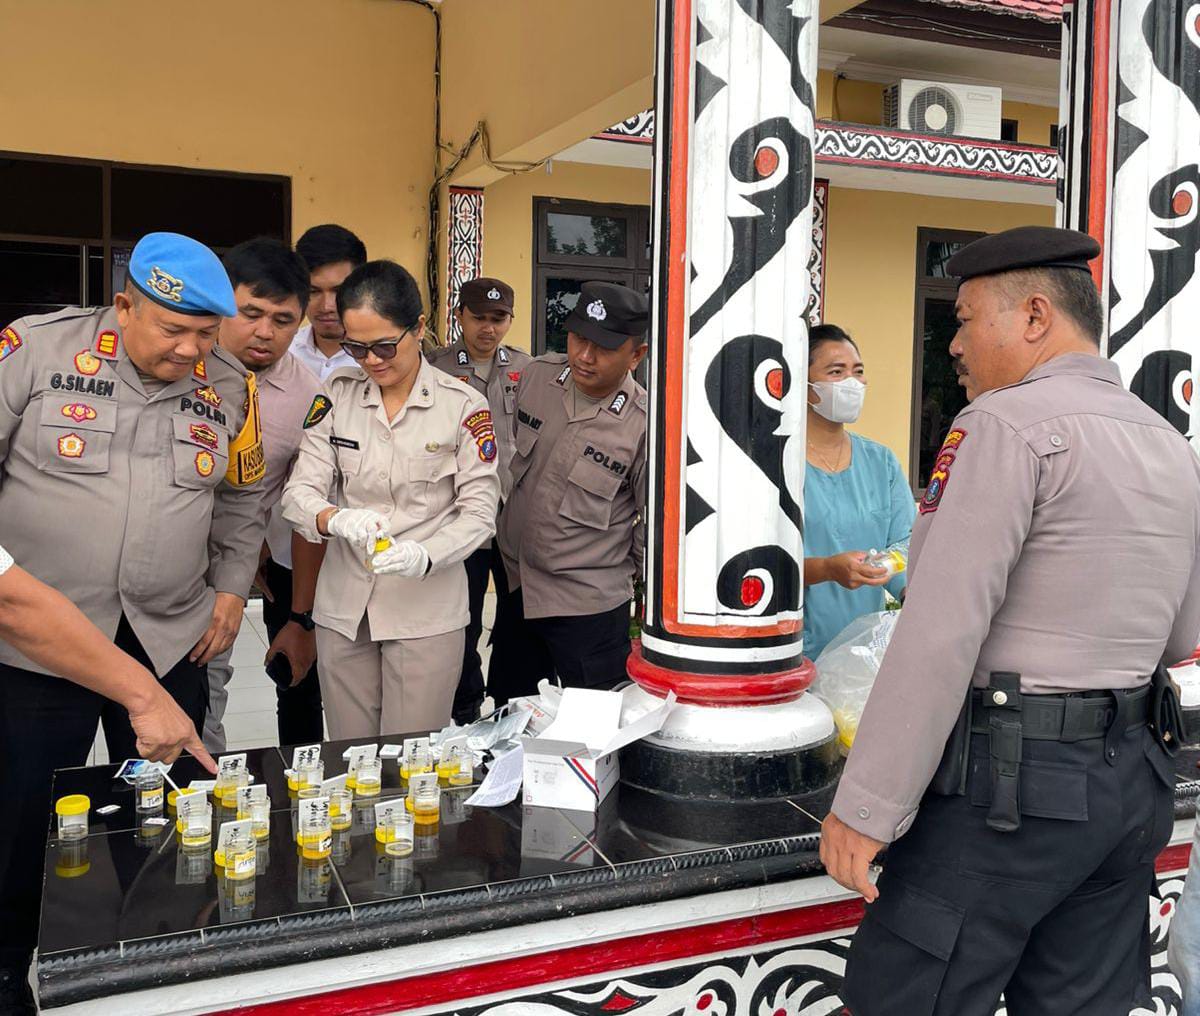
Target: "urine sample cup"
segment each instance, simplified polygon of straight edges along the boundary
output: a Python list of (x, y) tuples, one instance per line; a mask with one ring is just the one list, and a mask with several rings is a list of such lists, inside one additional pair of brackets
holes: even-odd
[(212, 836), (212, 806), (206, 801), (202, 805), (190, 807), (185, 815), (181, 816), (179, 820), (182, 824), (181, 838), (183, 849), (188, 850), (207, 848), (211, 842)]
[(400, 774), (403, 780), (408, 780), (413, 776), (434, 770), (430, 746), (426, 743), (418, 742), (406, 745), (407, 750), (401, 760), (400, 767)]
[(250, 777), (248, 772), (242, 771), (234, 775), (232, 779), (218, 783), (214, 789), (214, 795), (219, 806), (228, 810), (237, 811), (237, 795), (239, 789), (250, 785)]
[(327, 798), (318, 798), (310, 802), (314, 804), (323, 803), (325, 807), (302, 810), (299, 816), (299, 841), (302, 858), (306, 860), (321, 860), (330, 857), (332, 842), (332, 827)]
[(55, 873), (59, 878), (68, 879), (78, 878), (87, 873), (90, 868), (90, 863), (88, 857), (88, 842), (85, 838), (60, 841), (55, 867)]
[(471, 751), (467, 748), (459, 748), (457, 756), (457, 765), (455, 770), (449, 774), (448, 781), (451, 786), (466, 786), (472, 783), (474, 776), (474, 765)]
[(253, 835), (256, 840), (264, 840), (269, 836), (270, 826), (271, 802), (269, 798), (250, 801), (249, 813), (243, 814), (240, 810), (237, 817), (240, 821), (247, 818), (252, 821)]
[(377, 758), (361, 761), (356, 772), (354, 792), (359, 797), (371, 797), (378, 796), (381, 788), (382, 772), (382, 762)]
[(414, 822), (418, 825), (428, 825), (435, 824), (439, 821), (440, 813), (440, 788), (437, 783), (432, 781), (421, 785), (416, 788), (412, 798)]
[(324, 763), (319, 759), (312, 764), (297, 770), (297, 796), (301, 799), (320, 797), (324, 776)]
[(88, 836), (88, 813), (90, 809), (90, 800), (86, 795), (76, 794), (62, 797), (56, 802), (55, 809), (57, 817), (58, 836), (59, 840), (76, 840)]
[(404, 857), (413, 853), (414, 835), (414, 818), (407, 810), (397, 807), (377, 809), (376, 826), (376, 841), (383, 845), (386, 855), (396, 857)]
[(252, 834), (238, 830), (228, 836), (224, 857), (225, 879), (234, 880), (253, 879), (256, 873), (256, 844)]
[(330, 802), (330, 816), (332, 829), (337, 830), (349, 829), (352, 823), (353, 802), (354, 796), (351, 791), (343, 789), (336, 789), (329, 792)]
[(160, 814), (164, 804), (164, 780), (163, 773), (155, 766), (148, 766), (135, 776), (135, 810), (140, 815)]

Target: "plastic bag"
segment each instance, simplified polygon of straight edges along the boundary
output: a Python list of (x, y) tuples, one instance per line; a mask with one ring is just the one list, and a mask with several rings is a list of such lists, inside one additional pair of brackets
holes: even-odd
[(841, 750), (846, 754), (852, 745), (863, 710), (899, 616), (899, 610), (867, 614), (855, 619), (827, 645), (816, 661), (817, 676), (809, 690), (830, 707), (838, 731)]

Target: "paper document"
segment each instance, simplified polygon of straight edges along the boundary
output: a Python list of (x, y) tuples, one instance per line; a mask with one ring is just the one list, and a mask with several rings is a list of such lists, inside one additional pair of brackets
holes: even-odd
[(494, 760), (481, 785), (464, 804), (473, 806), (498, 807), (512, 802), (520, 791), (523, 775), (523, 747), (519, 746)]

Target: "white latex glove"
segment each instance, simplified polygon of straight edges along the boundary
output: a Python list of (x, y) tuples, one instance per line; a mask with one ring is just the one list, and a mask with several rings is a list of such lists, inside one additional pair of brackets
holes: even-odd
[(386, 533), (388, 524), (387, 520), (377, 512), (367, 509), (344, 508), (335, 513), (327, 523), (327, 528), (331, 536), (341, 537), (354, 546), (364, 549), (373, 546), (377, 536)]
[(375, 574), (397, 574), (407, 577), (419, 577), (424, 575), (429, 565), (429, 554), (422, 545), (414, 541), (398, 541), (372, 558), (372, 568)]

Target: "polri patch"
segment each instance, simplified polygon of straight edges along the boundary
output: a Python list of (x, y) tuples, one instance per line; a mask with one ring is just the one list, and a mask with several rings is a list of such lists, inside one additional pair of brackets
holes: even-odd
[(23, 341), (13, 328), (7, 327), (0, 331), (0, 362), (17, 351), (22, 346)]
[(86, 447), (86, 441), (76, 433), (72, 432), (58, 438), (57, 445), (59, 455), (66, 458), (78, 458), (82, 456)]
[(94, 376), (100, 369), (102, 361), (89, 350), (84, 350), (75, 356), (74, 361), (75, 368), (80, 374), (88, 376)]
[(486, 462), (494, 461), (497, 455), (497, 450), (493, 424), (490, 410), (485, 409), (477, 412), (468, 417), (463, 423), (464, 428), (470, 432), (477, 445), (480, 460)]
[(332, 401), (324, 395), (319, 394), (314, 397), (303, 423), (303, 429), (309, 429), (324, 419), (332, 408)]
[(949, 480), (951, 469), (961, 445), (967, 434), (965, 430), (956, 428), (948, 434), (934, 464), (924, 496), (919, 507), (920, 514), (932, 513), (937, 510)]
[(198, 474), (202, 477), (206, 478), (212, 475), (215, 465), (215, 461), (211, 453), (207, 451), (197, 451), (195, 458), (195, 467)]
[(215, 389), (210, 385), (195, 390), (195, 395), (204, 402), (214, 407), (220, 406), (222, 399)]
[(85, 403), (71, 403), (73, 404), (64, 405), (61, 410), (61, 415), (70, 419), (78, 423), (94, 420), (98, 417), (95, 409)]

